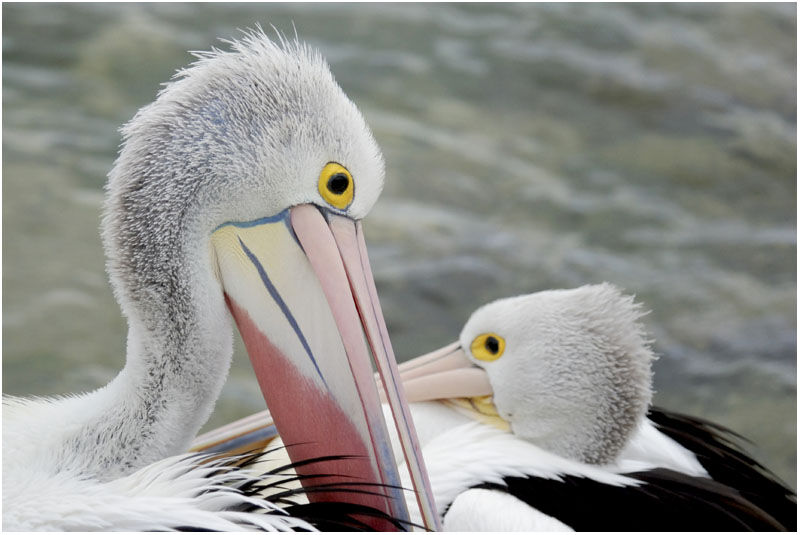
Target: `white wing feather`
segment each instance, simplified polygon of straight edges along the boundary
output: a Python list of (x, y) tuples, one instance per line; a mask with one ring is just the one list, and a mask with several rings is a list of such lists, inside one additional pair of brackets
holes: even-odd
[[(266, 500), (248, 497), (235, 488), (253, 478), (252, 474), (194, 454), (171, 457), (150, 465), (128, 476), (105, 483), (81, 477), (68, 471), (54, 475), (26, 471), (26, 479), (11, 489), (5, 473), (3, 495), (3, 529), (10, 531), (94, 531), (98, 530), (145, 531), (160, 531), (191, 527), (223, 531), (289, 531), (299, 529), (314, 530), (307, 522), (290, 517)], [(255, 505), (260, 511), (251, 513), (232, 510), (244, 505)]]

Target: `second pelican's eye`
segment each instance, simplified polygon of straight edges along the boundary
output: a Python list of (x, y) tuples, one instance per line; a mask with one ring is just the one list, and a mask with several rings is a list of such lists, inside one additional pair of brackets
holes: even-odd
[(352, 201), (354, 193), (354, 183), (351, 175), (348, 170), (338, 163), (332, 162), (325, 165), (320, 175), (318, 185), (318, 189), (324, 200), (337, 209), (343, 210), (347, 208)]
[(477, 336), (473, 341), (470, 347), (472, 354), (476, 359), (486, 361), (493, 361), (501, 357), (505, 348), (505, 340), (499, 335), (492, 333), (488, 333)]

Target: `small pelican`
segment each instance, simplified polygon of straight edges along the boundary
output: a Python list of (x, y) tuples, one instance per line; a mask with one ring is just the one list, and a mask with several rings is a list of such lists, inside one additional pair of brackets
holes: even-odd
[[(717, 425), (650, 406), (653, 353), (640, 322), (641, 307), (610, 284), (603, 284), (568, 290), (554, 290), (499, 300), (479, 308), (466, 323), (458, 342), (399, 365), (411, 408), (445, 530), (457, 531), (662, 530), (794, 529), (796, 522), (796, 495), (738, 447), (736, 435)], [(262, 413), (202, 437), (196, 445), (225, 450), (224, 436), (233, 437), (241, 444), (271, 434), (268, 417)]]
[[(495, 301), (475, 311), (465, 325), (457, 343), (400, 365), (409, 401), (443, 400), (439, 402), (412, 403), (412, 410), (446, 530), (673, 530), (796, 529), (796, 495), (737, 447), (733, 433), (713, 424), (650, 407), (653, 354), (640, 321), (641, 307), (609, 283), (568, 290), (553, 290)], [(477, 419), (485, 425), (465, 424), (465, 418)]]
[[(273, 43), (259, 30), (232, 44), (232, 50), (203, 53), (123, 128), (124, 142), (108, 180), (102, 233), (111, 283), (129, 326), (125, 367), (111, 383), (95, 392), (59, 398), (3, 399), (3, 528), (7, 530), (158, 530), (184, 527), (226, 530), (244, 527), (283, 529), (308, 526), (287, 518), (253, 519), (228, 511), (251, 502), (236, 491), (218, 489), (250, 476), (209, 464), (201, 456), (167, 458), (185, 451), (211, 412), (227, 375), (232, 353), (231, 313), (242, 335), (265, 398), (294, 462), (326, 456), (337, 457), (324, 465), (298, 464), (298, 470), (319, 488), (332, 485), (332, 492), (315, 492), (311, 499), (349, 502), (372, 508), (401, 521), (409, 519), (369, 361), (372, 352), (383, 377), (429, 527), (436, 527), (412, 424), (397, 385), (396, 366), (372, 279), (361, 224), (383, 188), (383, 157), (359, 111), (335, 82), (323, 58), (299, 42)], [(367, 520), (373, 529), (393, 529), (394, 524), (377, 516)]]

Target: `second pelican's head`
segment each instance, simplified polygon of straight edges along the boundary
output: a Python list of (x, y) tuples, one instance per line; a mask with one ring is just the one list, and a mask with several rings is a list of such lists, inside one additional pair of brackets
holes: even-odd
[(651, 363), (654, 357), (639, 321), (642, 313), (639, 305), (612, 285), (605, 283), (566, 290), (552, 290), (498, 300), (476, 310), (465, 324), (458, 342), (439, 351), (401, 365), (409, 399), (413, 401), (449, 398), (469, 398), (468, 405), (490, 417), (494, 414), (506, 422), (515, 434), (557, 454), (587, 463), (604, 464), (614, 460), (644, 417), (651, 400)]
[[(347, 456), (321, 469), (355, 481), (385, 485), (379, 489), (355, 489), (352, 498), (404, 518), (402, 495), (391, 487), (399, 484), (372, 376), (370, 354), (382, 365), (393, 365), (393, 356), (369, 266), (361, 224), (382, 191), (384, 175), (383, 157), (361, 114), (336, 83), (322, 57), (297, 42), (273, 43), (259, 30), (232, 44), (232, 50), (203, 53), (123, 128), (124, 144), (109, 178), (103, 233), (112, 283), (130, 326), (128, 367), (153, 366), (148, 376), (158, 378), (160, 366), (180, 368), (186, 394), (173, 401), (197, 408), (185, 424), (197, 428), (208, 416), (206, 397), (218, 395), (230, 361), (232, 336), (226, 309), (230, 311), (240, 331), (268, 405), (295, 462), (321, 455)], [(158, 363), (135, 360), (130, 355), (159, 355)], [(313, 467), (302, 466), (298, 470), (315, 476)], [(413, 433), (410, 420), (398, 424)], [(194, 385), (210, 383), (214, 388), (198, 389)], [(198, 364), (218, 361), (216, 368)]]

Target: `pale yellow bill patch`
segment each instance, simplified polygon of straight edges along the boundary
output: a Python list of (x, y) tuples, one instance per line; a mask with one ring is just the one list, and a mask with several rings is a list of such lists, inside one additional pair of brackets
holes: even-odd
[[(240, 285), (245, 286), (263, 286), (257, 270), (241, 246), (240, 241), (246, 245), (259, 259), (292, 259), (302, 253), (285, 223), (280, 221), (250, 226), (238, 226), (234, 224), (226, 224), (214, 231), (211, 237), (212, 248), (216, 257), (215, 270), (223, 283), (223, 273), (228, 270), (235, 271), (238, 275), (245, 274), (249, 280)], [(288, 261), (279, 262), (269, 261), (269, 277), (278, 280), (284, 280), (291, 277), (292, 268), (296, 269), (296, 265)], [(235, 286), (235, 282), (228, 277), (224, 282), (226, 287)]]
[[(212, 245), (216, 255), (222, 284), (226, 294), (248, 313), (255, 324), (283, 354), (299, 356), (294, 362), (298, 370), (321, 389), (336, 392), (342, 386), (352, 387), (353, 378), (347, 374), (324, 369), (336, 362), (346, 362), (345, 350), (332, 313), (316, 274), (301, 247), (287, 224), (287, 219), (275, 219), (257, 224), (228, 224), (220, 227), (212, 235)], [(360, 411), (360, 407), (347, 404), (346, 411)]]
[(480, 396), (468, 398), (458, 398), (442, 399), (438, 401), (464, 415), (483, 424), (492, 426), (502, 431), (511, 432), (510, 424), (499, 415), (495, 405), (494, 405), (492, 396)]
[[(211, 236), (212, 247), (215, 252), (220, 279), (226, 295), (248, 312), (252, 320), (262, 332), (269, 333), (270, 341), (288, 355), (303, 355), (305, 349), (284, 310), (296, 311), (304, 309), (303, 305), (312, 306), (318, 310), (328, 308), (321, 291), (307, 292), (308, 287), (318, 287), (315, 277), (302, 251), (283, 220), (252, 225), (227, 224), (217, 229)], [(319, 382), (316, 371), (304, 359), (298, 359), (298, 368), (310, 379)], [(258, 265), (268, 277), (283, 303), (276, 301), (262, 277)], [(299, 315), (295, 320), (302, 330), (304, 320)], [(257, 260), (258, 266), (248, 254), (248, 250)]]

